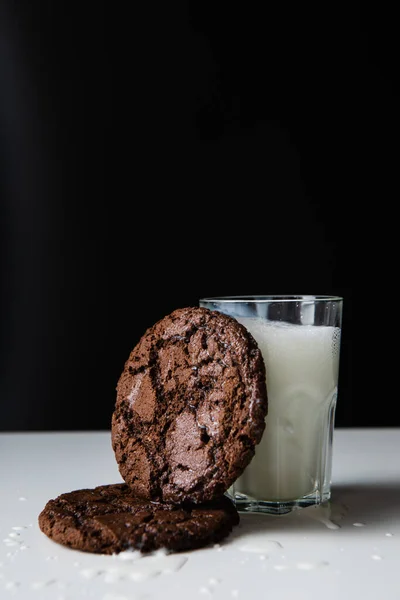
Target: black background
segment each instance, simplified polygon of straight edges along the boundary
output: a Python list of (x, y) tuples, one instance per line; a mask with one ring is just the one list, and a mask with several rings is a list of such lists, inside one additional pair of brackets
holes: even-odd
[(0, 6), (0, 316), (0, 430), (108, 429), (115, 398), (115, 386), (127, 356), (147, 327), (177, 307), (196, 305), (201, 296), (285, 293), (343, 295), (344, 309), (337, 426), (399, 426), (396, 395), (396, 351), (389, 350), (396, 335), (397, 237), (399, 100), (396, 19), (382, 4), (369, 13), (351, 2), (342, 7), (318, 4), (252, 3), (237, 5), (216, 2), (148, 4), (144, 7), (101, 4), (8, 1)]

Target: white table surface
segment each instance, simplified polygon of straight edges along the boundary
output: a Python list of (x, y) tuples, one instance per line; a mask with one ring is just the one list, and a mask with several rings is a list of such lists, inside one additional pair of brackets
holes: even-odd
[(334, 460), (331, 510), (310, 507), (285, 516), (241, 515), (241, 523), (220, 546), (166, 556), (137, 557), (136, 553), (126, 555), (128, 559), (90, 554), (68, 549), (49, 540), (38, 528), (37, 517), (47, 501), (66, 491), (121, 481), (111, 447), (109, 433), (0, 433), (0, 598), (69, 600), (89, 599), (104, 600), (189, 600), (270, 598), (274, 600), (337, 600), (361, 598), (365, 600), (400, 600), (400, 429), (336, 429), (334, 437)]

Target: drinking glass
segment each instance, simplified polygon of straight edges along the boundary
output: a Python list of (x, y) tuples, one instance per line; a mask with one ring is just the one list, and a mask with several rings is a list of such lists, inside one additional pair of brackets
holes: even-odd
[(255, 455), (248, 466), (229, 491), (239, 510), (279, 514), (289, 512), (296, 508), (323, 503), (330, 500), (334, 419), (337, 398), (343, 298), (334, 296), (314, 295), (267, 295), (263, 296), (239, 296), (203, 298), (199, 301), (200, 306), (232, 316), (245, 326), (255, 339), (264, 358), (268, 399), (268, 411), (265, 428), (261, 442), (256, 446)]

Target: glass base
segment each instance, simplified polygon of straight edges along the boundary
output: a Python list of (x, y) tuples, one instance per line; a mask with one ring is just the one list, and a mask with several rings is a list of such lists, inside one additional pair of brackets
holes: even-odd
[(255, 513), (261, 513), (275, 515), (283, 515), (299, 509), (321, 504), (330, 500), (331, 495), (330, 491), (322, 494), (319, 491), (299, 499), (280, 501), (270, 501), (258, 500), (239, 492), (230, 493), (229, 496), (233, 501), (238, 512)]

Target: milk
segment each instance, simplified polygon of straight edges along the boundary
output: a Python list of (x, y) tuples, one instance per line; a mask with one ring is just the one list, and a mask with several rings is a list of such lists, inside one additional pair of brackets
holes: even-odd
[(237, 318), (254, 336), (264, 357), (269, 406), (266, 427), (261, 442), (256, 448), (256, 454), (243, 474), (235, 483), (235, 493), (242, 493), (259, 500), (272, 501), (290, 501), (314, 494), (324, 494), (324, 488), (329, 489), (331, 472), (331, 441), (337, 392), (339, 362), (340, 328), (330, 326), (296, 325), (280, 322), (272, 322), (256, 317)]

